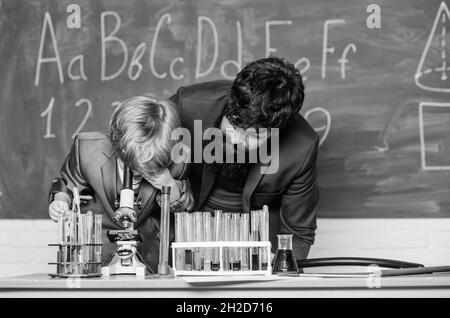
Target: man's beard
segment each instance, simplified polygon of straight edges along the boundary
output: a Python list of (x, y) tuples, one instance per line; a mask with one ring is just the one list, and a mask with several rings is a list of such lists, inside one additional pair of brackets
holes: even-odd
[[(231, 179), (237, 180), (246, 178), (249, 170), (250, 170), (251, 165), (249, 161), (249, 154), (248, 150), (245, 150), (245, 158), (244, 162), (238, 162), (237, 158), (238, 158), (238, 146), (233, 144), (234, 153), (233, 151), (234, 157), (232, 162), (227, 162), (226, 157), (227, 146), (226, 146), (225, 139), (222, 144), (223, 158), (222, 163), (214, 162), (213, 165), (217, 173), (222, 176)], [(241, 152), (244, 150), (239, 150)]]

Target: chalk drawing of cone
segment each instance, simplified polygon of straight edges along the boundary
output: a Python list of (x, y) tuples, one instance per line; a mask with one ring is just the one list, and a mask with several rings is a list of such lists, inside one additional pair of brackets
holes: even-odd
[(450, 12), (448, 7), (445, 2), (442, 2), (439, 8), (436, 16), (427, 42), (419, 63), (415, 76), (415, 82), (418, 87), (428, 91), (450, 93)]
[[(423, 52), (415, 75), (415, 82), (417, 86), (424, 90), (439, 93), (450, 93), (450, 12), (448, 7), (445, 2), (442, 2), (437, 13), (429, 36)], [(419, 102), (419, 127), (421, 158), (421, 165), (423, 170), (450, 170), (449, 154), (450, 152), (450, 139), (447, 132), (450, 109), (450, 103), (446, 102), (432, 102)]]

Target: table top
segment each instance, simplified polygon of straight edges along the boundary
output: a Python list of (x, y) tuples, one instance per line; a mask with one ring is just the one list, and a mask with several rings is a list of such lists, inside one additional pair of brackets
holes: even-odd
[(52, 278), (46, 274), (34, 274), (0, 279), (0, 297), (2, 293), (26, 292), (30, 295), (45, 292), (67, 292), (80, 291), (89, 292), (94, 296), (96, 291), (108, 291), (114, 293), (132, 294), (146, 292), (149, 296), (168, 297), (211, 297), (224, 296), (243, 297), (278, 296), (283, 297), (312, 296), (316, 294), (327, 297), (331, 295), (339, 297), (356, 295), (364, 297), (363, 292), (371, 292), (370, 296), (374, 296), (376, 292), (384, 291), (382, 297), (387, 296), (403, 297), (407, 296), (402, 291), (408, 290), (411, 296), (424, 296), (429, 295), (433, 297), (439, 296), (450, 297), (450, 272), (440, 274), (414, 275), (407, 276), (374, 278), (360, 277), (331, 278), (313, 277), (247, 276), (236, 276), (210, 278), (190, 277), (161, 278), (156, 276), (143, 278), (138, 278), (134, 276), (119, 276), (79, 279), (68, 279)]

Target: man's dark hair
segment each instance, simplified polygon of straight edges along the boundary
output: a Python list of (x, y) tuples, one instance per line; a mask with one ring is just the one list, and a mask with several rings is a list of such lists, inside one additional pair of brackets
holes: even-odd
[(275, 57), (270, 57), (257, 60), (248, 64), (239, 72), (234, 81), (231, 89), (230, 98), (224, 109), (223, 113), (233, 126), (239, 127), (245, 129), (250, 127), (257, 128), (263, 127), (270, 128), (276, 127), (281, 128), (287, 124), (294, 114), (299, 112), (303, 103), (304, 97), (304, 87), (301, 74), (293, 65), (284, 59)]

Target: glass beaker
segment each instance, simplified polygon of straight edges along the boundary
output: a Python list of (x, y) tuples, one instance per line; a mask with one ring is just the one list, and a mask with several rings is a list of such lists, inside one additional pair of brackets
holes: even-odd
[(281, 234), (277, 235), (278, 239), (278, 249), (275, 257), (273, 269), (274, 274), (280, 273), (281, 274), (289, 274), (298, 272), (298, 268), (295, 256), (292, 250), (292, 240), (293, 234)]

